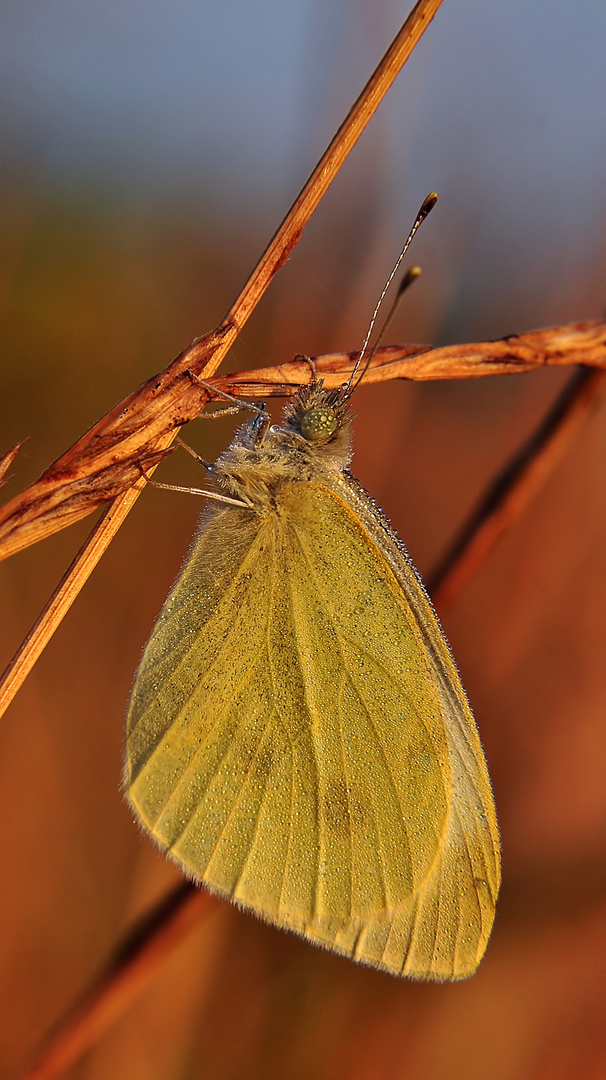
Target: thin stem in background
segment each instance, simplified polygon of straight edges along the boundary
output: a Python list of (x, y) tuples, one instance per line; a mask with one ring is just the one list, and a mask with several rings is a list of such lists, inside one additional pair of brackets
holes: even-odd
[(3, 715), (86, 582), (132, 507), (145, 487), (146, 481), (142, 479), (124, 495), (117, 498), (109, 505), (93, 528), (52, 595), (0, 677), (0, 718)]
[(467, 582), (486, 560), (504, 533), (514, 524), (537, 494), (562, 458), (583, 422), (599, 402), (606, 388), (606, 371), (581, 369), (568, 383), (542, 422), (494, 480), (472, 513), (435, 571), (429, 576), (428, 587), (437, 610), (442, 610), (458, 596)]
[(107, 969), (95, 986), (82, 1000), (50, 1041), (36, 1063), (24, 1075), (22, 1080), (48, 1080), (61, 1074), (107, 1031), (119, 1019), (147, 985), (152, 975), (201, 922), (220, 903), (215, 898), (187, 883), (182, 883), (164, 898), (130, 931), (116, 951)]
[(4, 479), (10, 466), (15, 459), (23, 443), (24, 442), (20, 442), (0, 457), (0, 487), (3, 487), (8, 481)]
[[(43, 1047), (34, 1065), (23, 1075), (22, 1080), (53, 1080), (101, 1037), (145, 989), (165, 959), (220, 901), (185, 881), (178, 886), (148, 914), (143, 929), (140, 923), (128, 933), (101, 978), (57, 1028)], [(505, 531), (512, 526), (551, 473), (585, 419), (597, 404), (606, 387), (606, 372), (582, 370), (571, 380), (545, 418), (490, 487), (460, 539), (453, 545), (433, 579), (432, 597), (442, 612), (480, 567)]]

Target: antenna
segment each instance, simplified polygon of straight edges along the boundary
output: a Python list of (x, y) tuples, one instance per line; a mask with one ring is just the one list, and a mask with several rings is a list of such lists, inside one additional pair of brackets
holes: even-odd
[(370, 354), (359, 379), (355, 381), (362, 364), (377, 317), (387, 292), (418, 229), (438, 201), (438, 194), (432, 191), (422, 203), (406, 241), (381, 293), (370, 321), (369, 327), (352, 373), (344, 388), (344, 397), (348, 399), (365, 374), (379, 343), (382, 339), (404, 292), (420, 274), (420, 267), (411, 267), (404, 277), (384, 326)]

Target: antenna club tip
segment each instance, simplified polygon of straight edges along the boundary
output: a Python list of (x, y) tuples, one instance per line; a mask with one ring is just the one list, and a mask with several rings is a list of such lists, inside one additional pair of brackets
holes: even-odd
[(426, 197), (422, 205), (419, 215), (425, 217), (433, 209), (437, 202), (439, 197), (436, 192), (430, 192)]
[(414, 282), (422, 273), (422, 268), (418, 265), (414, 264), (406, 270), (398, 289), (394, 309), (403, 294)]

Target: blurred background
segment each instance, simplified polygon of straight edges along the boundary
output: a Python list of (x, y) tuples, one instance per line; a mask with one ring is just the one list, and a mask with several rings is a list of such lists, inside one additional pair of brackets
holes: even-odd
[[(0, 451), (27, 437), (3, 496), (10, 498), (122, 396), (219, 321), (325, 145), (408, 12), (408, 0), (221, 0), (19, 0), (0, 7)], [(477, 717), (494, 784), (503, 835), (504, 885), (493, 937), (478, 974), (467, 983), (445, 986), (407, 984), (324, 953), (224, 905), (214, 911), (160, 971), (146, 993), (67, 1075), (74, 1080), (317, 1080), (576, 1079), (606, 1076), (606, 615), (606, 407), (595, 412), (543, 492), (443, 619)], [(441, 201), (415, 242), (413, 258), (425, 268), (389, 333), (392, 341), (466, 342), (604, 314), (606, 255), (606, 7), (600, 0), (447, 0), (227, 361), (226, 369), (256, 367), (307, 354), (359, 347), (374, 303), (424, 195), (436, 188)], [(185, 553), (200, 508), (194, 499), (149, 489), (135, 509), (0, 725), (0, 1076), (16, 1077), (38, 1042), (86, 987), (136, 917), (178, 881), (178, 873), (139, 835), (120, 793), (123, 713), (138, 656)], [(425, 385), (395, 383), (358, 390), (354, 471), (390, 517), (424, 575), (429, 572), (493, 474), (542, 416), (572, 372), (552, 371), (530, 376)], [(0, 566), (2, 663), (10, 657), (93, 523), (90, 518)], [(227, 445), (234, 423), (190, 424), (186, 439), (208, 458)], [(160, 473), (164, 480), (197, 483), (193, 462), (176, 454)]]

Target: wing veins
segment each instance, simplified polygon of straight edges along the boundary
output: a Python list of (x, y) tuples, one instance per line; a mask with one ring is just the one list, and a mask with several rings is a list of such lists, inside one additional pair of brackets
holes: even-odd
[(341, 677), (341, 682), (338, 693), (337, 702), (340, 738), (339, 740), (340, 744), (344, 776), (347, 807), (347, 814), (349, 825), (349, 860), (350, 882), (350, 918), (352, 914), (354, 893), (354, 857), (353, 832), (351, 808), (349, 776), (346, 761), (345, 747), (343, 738), (342, 709), (342, 705), (344, 681), (344, 672)]
[[(460, 831), (463, 837), (465, 852), (466, 853), (470, 876), (474, 886), (474, 890), (481, 915), (481, 906), (479, 901), (478, 892), (476, 885), (476, 877), (474, 871), (473, 863), (465, 831), (462, 824), (460, 815), (455, 805), (453, 803), (453, 813), (458, 819)], [(486, 875), (488, 870), (487, 864), (484, 855), (483, 851), (481, 851), (481, 857)]]
[(435, 922), (435, 928), (430, 963), (430, 971), (433, 970), (436, 956), (436, 952), (440, 928), (440, 923), (442, 911), (442, 901), (444, 873), (444, 861), (442, 858), (439, 870), (439, 884), (436, 890), (437, 894), (437, 908)]
[[(313, 751), (310, 755), (310, 762), (313, 770), (316, 795), (316, 819), (318, 834), (316, 869), (313, 886), (313, 912), (317, 912), (319, 885), (321, 879), (320, 870), (320, 863), (322, 854), (324, 837), (321, 825), (320, 804), (320, 774), (318, 756), (313, 735), (315, 715), (308, 697), (307, 684), (301, 668), (301, 681), (303, 688), (303, 696), (309, 721), (310, 741)], [(292, 577), (288, 581), (288, 590), (294, 635), (299, 640), (297, 616), (296, 611), (297, 606), (295, 593), (292, 582)]]
[(282, 906), (286, 876), (289, 865), (290, 854), (293, 835), (293, 821), (294, 797), (295, 771), (293, 765), (293, 760), (291, 755), (290, 773), (291, 777), (290, 792), (290, 801), (289, 830), (287, 846), (278, 901), (278, 911), (282, 911)]
[[(266, 774), (264, 783), (263, 792), (255, 818), (255, 823), (253, 833), (247, 853), (242, 866), (235, 881), (232, 892), (235, 894), (238, 887), (252, 856), (258, 834), (258, 830), (261, 813), (267, 797), (270, 788), (269, 779), (269, 774)], [(263, 739), (260, 740), (259, 749), (260, 749), (266, 738), (269, 728), (269, 721)], [(230, 817), (226, 822), (218, 841), (217, 846), (232, 816), (230, 812)], [(239, 795), (236, 801), (239, 802)]]
[[(249, 562), (254, 560), (258, 555), (258, 547), (254, 542), (247, 552), (225, 593), (222, 597), (222, 602), (233, 596), (238, 582)], [(218, 666), (219, 661), (223, 656), (228, 647), (227, 642), (218, 649), (205, 672), (209, 675), (214, 668)], [(174, 677), (189, 660), (193, 645), (186, 650), (176, 666), (171, 670), (170, 678)], [(145, 716), (144, 710), (128, 733), (129, 738), (135, 732)], [(188, 609), (194, 606), (194, 601), (185, 604), (180, 614), (181, 618)], [(150, 667), (148, 675), (152, 675), (161, 661)], [(216, 608), (211, 617), (203, 626), (207, 627), (211, 621), (216, 611)], [(156, 743), (153, 749), (160, 744)]]
[[(194, 757), (182, 774), (169, 799), (164, 805), (161, 816), (165, 813), (179, 792), (187, 774), (192, 770), (197, 763), (198, 757), (206, 750), (206, 741), (198, 749)], [(166, 846), (170, 851), (174, 846), (184, 835), (191, 824), (192, 818), (190, 817), (183, 825), (169, 845)], [(228, 745), (218, 761), (215, 771), (213, 773), (211, 780), (214, 780), (218, 772), (228, 756), (232, 746)], [(254, 761), (265, 736), (265, 729), (259, 738), (259, 742), (255, 750)], [(242, 787), (246, 781), (248, 773), (243, 780)], [(208, 789), (205, 789), (205, 795)]]
[[(426, 649), (431, 657), (445, 696), (450, 707), (450, 714), (454, 720), (469, 754), (474, 758), (476, 757), (476, 749), (473, 743), (468, 723), (465, 722), (466, 718), (454, 686), (448, 674), (447, 669), (439, 650), (435, 648), (429, 635), (415, 609), (415, 604), (408, 603), (412, 613)], [(441, 631), (440, 624), (437, 629)], [(454, 660), (450, 657), (453, 664)]]
[[(282, 902), (286, 877), (289, 865), (293, 834), (294, 786), (295, 782), (294, 757), (295, 749), (291, 734), (284, 723), (280, 723), (290, 744), (291, 753), (290, 764), (291, 783), (290, 788), (290, 806), (288, 838), (278, 901), (278, 912), (282, 907)], [(275, 700), (277, 695), (276, 690), (275, 672), (273, 667), (269, 642), (270, 640), (269, 629), (272, 619), (273, 602), (275, 595), (276, 563), (276, 545), (272, 549), (272, 557), (270, 577), (271, 584), (266, 636), (266, 643), (268, 666), (272, 692)], [(280, 720), (278, 715), (278, 724)]]
[[(147, 758), (131, 781), (132, 782), (146, 766), (157, 751), (169, 737), (173, 728), (190, 706), (196, 695), (196, 688), (195, 686), (190, 695), (185, 699), (168, 726), (151, 746)], [(258, 668), (259, 656), (255, 656), (243, 671), (241, 680), (237, 683), (231, 696), (222, 712), (218, 714), (220, 720), (224, 718), (231, 702), (234, 698), (251, 680), (253, 673)], [(230, 642), (225, 642), (214, 656), (210, 665), (206, 670), (205, 674), (206, 678), (218, 667), (225, 654), (229, 654)], [(171, 677), (176, 676), (189, 658), (191, 648), (173, 670)], [(138, 723), (128, 734), (127, 743), (136, 730)], [(195, 758), (206, 743), (206, 739), (195, 753)], [(139, 723), (144, 717), (145, 713), (142, 713)], [(189, 762), (186, 771), (191, 767)], [(214, 728), (218, 725), (215, 720)]]
[[(212, 854), (208, 860), (207, 867), (209, 866), (216, 852), (227, 829), (239, 808), (243, 790), (250, 776), (254, 764), (257, 760), (260, 752), (264, 745), (266, 739), (269, 726), (269, 720), (261, 736), (253, 758), (248, 769), (238, 792), (234, 800), (229, 813), (221, 828), (213, 848)], [(266, 774), (264, 781), (264, 788), (261, 802), (263, 802), (268, 784), (268, 778)], [(181, 835), (185, 834), (191, 823), (190, 819)]]
[[(349, 685), (362, 707), (379, 748), (390, 783), (395, 800), (400, 812), (400, 820), (407, 839), (410, 862), (412, 867), (411, 848), (411, 843), (407, 821), (402, 808), (393, 776), (381, 741), (369, 710), (356, 687), (348, 677)], [(335, 637), (340, 646), (344, 639), (335, 623), (332, 612), (328, 609), (319, 586), (313, 563), (309, 557), (295, 523), (293, 527), (298, 540), (300, 549), (316, 585), (316, 590), (321, 604), (328, 616), (335, 633)], [(438, 861), (443, 857), (442, 844), (447, 831), (450, 813), (447, 813), (436, 842), (435, 854), (422, 877), (414, 889), (411, 895), (419, 894), (426, 886), (427, 881)], [(468, 849), (465, 841), (468, 859), (470, 858)], [(427, 728), (420, 722), (427, 734)], [(343, 650), (341, 646), (341, 655), (343, 660)]]
[[(225, 718), (233, 698), (224, 705), (223, 710), (216, 719), (213, 727), (209, 729), (205, 736), (200, 742), (192, 757), (182, 772), (169, 798), (164, 805), (161, 813), (165, 812), (179, 791), (183, 782), (197, 765), (201, 754), (206, 751), (209, 742), (214, 730)], [(255, 668), (252, 664), (246, 671), (245, 676), (235, 689), (234, 696), (241, 691), (251, 682)], [(156, 743), (152, 752), (142, 768), (146, 767), (153, 755), (162, 745), (170, 733), (170, 727)], [(176, 715), (171, 728), (185, 711), (193, 698), (193, 694)], [(229, 745), (217, 764), (217, 769), (221, 766), (230, 751)]]
[[(346, 487), (361, 511), (359, 520), (370, 519), (378, 528), (383, 544), (373, 540), (373, 544), (388, 566), (406, 600), (427, 651), (431, 657), (443, 689), (449, 700), (451, 713), (472, 757), (476, 757), (477, 752), (470, 737), (470, 729), (454, 683), (448, 670), (449, 661), (459, 682), (460, 677), (437, 615), (420, 576), (409, 554), (401, 540), (394, 534), (389, 523), (382, 513), (368, 497), (364, 489), (355, 478), (348, 474), (344, 478)], [(434, 646), (431, 635), (421, 617), (413, 585), (418, 587), (435, 623), (436, 639), (444, 642), (444, 653)], [(464, 703), (468, 705), (465, 693), (461, 686)], [(402, 564), (410, 574), (402, 573)]]
[(321, 605), (324, 609), (334, 630), (336, 640), (339, 644), (343, 669), (351, 689), (365, 713), (370, 727), (375, 737), (395, 801), (400, 813), (400, 821), (407, 837), (410, 855), (410, 841), (406, 824), (406, 820), (392, 772), (386, 756), (385, 750), (379, 737), (367, 705), (361, 697), (359, 692), (347, 674), (347, 670), (344, 661), (344, 651), (342, 647), (342, 637), (336, 624), (332, 613), (327, 607), (320, 589), (314, 567), (302, 542), (295, 524), (294, 530), (298, 540), (301, 552), (309, 568), (313, 579), (316, 585), (316, 591)]

